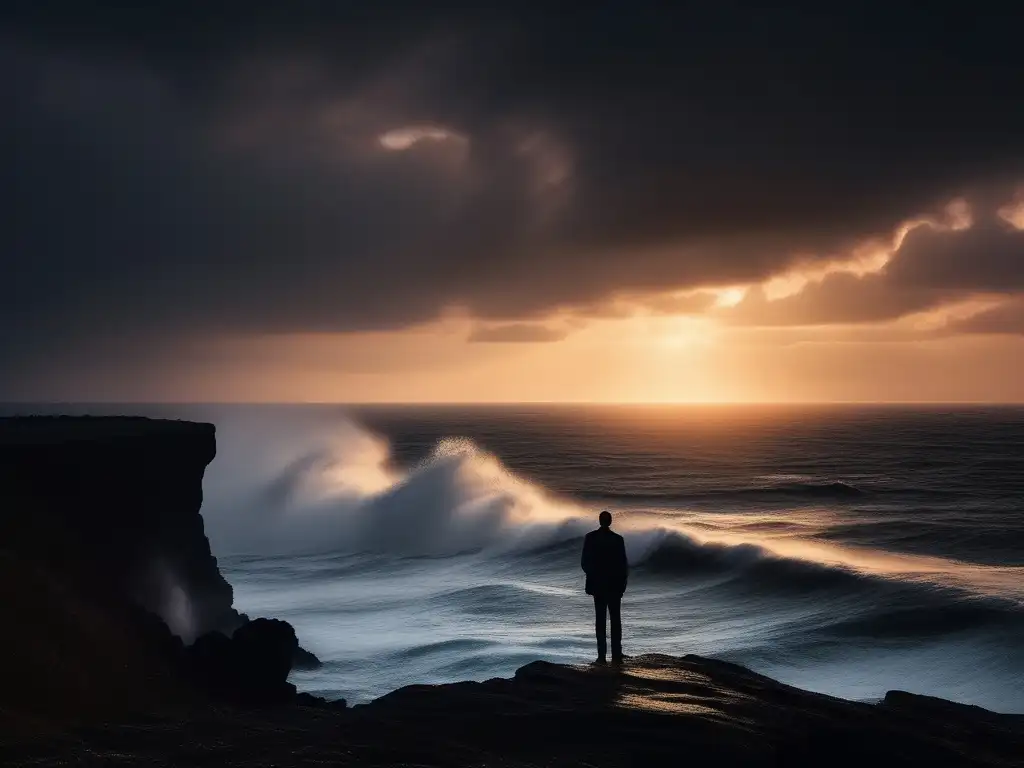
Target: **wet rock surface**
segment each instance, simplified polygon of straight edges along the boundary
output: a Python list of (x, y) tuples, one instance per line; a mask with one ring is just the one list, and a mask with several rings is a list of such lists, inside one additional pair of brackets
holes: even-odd
[(897, 692), (875, 705), (846, 701), (793, 688), (734, 665), (705, 658), (650, 655), (629, 660), (621, 667), (567, 666), (536, 662), (521, 668), (514, 678), (436, 686), (411, 686), (350, 710), (300, 704), (270, 709), (200, 708), (181, 718), (155, 716), (133, 722), (26, 736), (6, 745), (0, 755), (9, 764), (295, 766), (324, 765), (537, 766), (633, 766), (637, 765), (790, 766), (853, 765), (882, 766), (1014, 766), (1024, 762), (1024, 718)]

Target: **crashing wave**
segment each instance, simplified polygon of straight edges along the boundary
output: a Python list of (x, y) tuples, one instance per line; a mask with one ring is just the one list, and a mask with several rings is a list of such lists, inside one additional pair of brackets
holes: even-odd
[[(448, 557), (473, 552), (488, 556), (549, 554), (553, 562), (577, 547), (574, 543), (593, 527), (593, 509), (583, 509), (510, 472), (499, 459), (465, 438), (441, 439), (427, 457), (409, 470), (393, 466), (387, 441), (344, 419), (330, 424), (304, 425), (292, 445), (286, 434), (246, 435), (252, 446), (273, 446), (272, 453), (247, 457), (249, 473), (266, 478), (255, 494), (236, 503), (233, 514), (216, 517), (220, 538), (229, 537), (252, 551), (353, 553), (368, 552), (400, 557)], [(959, 584), (958, 579), (1008, 579), (1005, 574), (966, 568), (952, 561), (927, 561), (884, 553), (839, 548), (822, 541), (745, 528), (766, 521), (746, 519), (726, 530), (700, 531), (699, 516), (690, 515), (691, 526), (663, 516), (629, 520), (620, 516), (616, 527), (625, 535), (630, 561), (664, 573), (717, 574), (753, 588), (778, 590), (865, 589), (871, 576), (896, 580), (922, 578)], [(814, 483), (802, 477), (780, 477), (760, 491), (855, 495), (864, 492), (842, 482)]]

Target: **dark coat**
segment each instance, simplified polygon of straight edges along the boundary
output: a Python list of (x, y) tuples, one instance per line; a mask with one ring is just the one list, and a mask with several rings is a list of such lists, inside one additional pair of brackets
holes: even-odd
[(628, 565), (623, 538), (609, 529), (604, 527), (586, 534), (581, 560), (581, 566), (586, 574), (585, 592), (600, 597), (621, 597), (626, 590), (628, 575)]

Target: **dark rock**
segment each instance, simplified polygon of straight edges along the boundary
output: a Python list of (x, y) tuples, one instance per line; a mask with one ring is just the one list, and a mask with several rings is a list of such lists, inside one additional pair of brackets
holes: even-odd
[(294, 705), (248, 713), (220, 708), (210, 713), (138, 725), (113, 723), (83, 732), (61, 733), (34, 744), (15, 745), (10, 738), (0, 739), (0, 765), (131, 764), (418, 766), (483, 766), (568, 768), (582, 765), (612, 767), (692, 765), (716, 768), (782, 767), (921, 768), (1002, 768), (1021, 765), (1024, 754), (1024, 716), (1003, 715), (925, 697), (892, 692), (881, 705), (848, 701), (795, 688), (737, 666), (695, 656), (641, 655), (618, 666), (569, 666), (534, 661), (510, 679), (408, 687), (351, 710), (304, 693), (292, 697)]
[(230, 632), (242, 621), (232, 607), (232, 589), (221, 574), (211, 552), (200, 513), (204, 468), (215, 456), (215, 429), (211, 424), (123, 417), (61, 417), (0, 418), (0, 501), (5, 509), (0, 519), (0, 537), (23, 556), (55, 566), (89, 582), (91, 587), (136, 603), (156, 614), (186, 643), (213, 629)]
[(295, 705), (311, 708), (340, 711), (347, 709), (347, 701), (344, 699), (330, 700), (315, 696), (311, 694), (303, 692), (298, 694), (295, 699)]
[(293, 627), (287, 622), (275, 619), (258, 618), (239, 627), (234, 633), (232, 639), (232, 651), (240, 676), (252, 686), (259, 689), (276, 687), (286, 682), (295, 655), (299, 646)]
[(228, 698), (236, 687), (237, 677), (233, 659), (231, 638), (219, 632), (210, 632), (198, 638), (187, 650), (188, 671), (193, 681), (213, 695), (219, 698)]
[(200, 637), (186, 651), (188, 672), (195, 683), (217, 698), (243, 706), (269, 706), (287, 703), (296, 697), (296, 688), (286, 681), (299, 645), (293, 628), (287, 621), (259, 618), (241, 625), (230, 638), (221, 632), (212, 632)]
[(184, 658), (185, 646), (181, 638), (170, 631), (165, 622), (157, 615), (137, 605), (129, 604), (126, 608), (126, 614), (130, 623), (136, 628), (140, 641), (166, 659), (176, 668), (180, 666)]
[(320, 659), (311, 652), (299, 646), (297, 649), (293, 658), (293, 669), (314, 670), (322, 667), (322, 663)]
[(300, 648), (290, 624), (261, 619), (251, 622), (232, 607), (232, 591), (212, 555), (200, 511), (204, 470), (215, 454), (214, 426), (208, 424), (120, 417), (0, 417), (0, 615), (15, 628), (4, 643), (7, 657), (18, 660), (0, 687), (0, 711), (101, 718), (115, 712), (187, 706), (198, 703), (197, 689), (244, 705), (282, 703), (296, 696), (286, 678), (296, 658), (308, 668), (319, 661)]
[[(682, 658), (655, 654), (638, 656), (617, 667), (569, 666), (536, 661), (520, 669), (513, 678), (435, 686), (411, 685), (352, 710), (358, 721), (353, 729), (366, 744), (377, 733), (376, 750), (394, 745), (387, 761), (375, 752), (374, 757), (382, 762), (442, 765), (462, 748), (472, 747), (475, 763), (560, 766), (579, 765), (621, 766), (678, 764), (682, 754), (687, 764), (717, 766), (921, 766), (1000, 766), (1024, 764), (1024, 715), (1004, 715), (936, 699), (891, 691), (879, 705), (849, 701), (792, 687), (734, 664), (690, 655)], [(401, 734), (430, 734), (432, 754), (402, 748), (412, 741)]]
[[(0, 681), (0, 716), (21, 715), (31, 721), (107, 720), (139, 712), (158, 711), (168, 714), (196, 704), (199, 698), (180, 673), (183, 645), (157, 617), (95, 589), (89, 582), (6, 549), (8, 542), (0, 535), (0, 643), (3, 671)], [(0, 743), (8, 733), (0, 724)], [(20, 764), (6, 761), (0, 758), (0, 765)]]
[(296, 695), (295, 703), (300, 706), (319, 708), (323, 706), (325, 700), (321, 698), (305, 692), (301, 692)]

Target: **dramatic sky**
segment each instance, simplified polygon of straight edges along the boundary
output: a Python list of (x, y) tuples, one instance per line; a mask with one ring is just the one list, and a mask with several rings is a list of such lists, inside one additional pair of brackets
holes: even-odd
[(0, 11), (0, 400), (554, 401), (1024, 401), (1024, 18), (1013, 3), (813, 3), (779, 6), (765, 2), (476, 4), (475, 11), (420, 1), (9, 2)]

